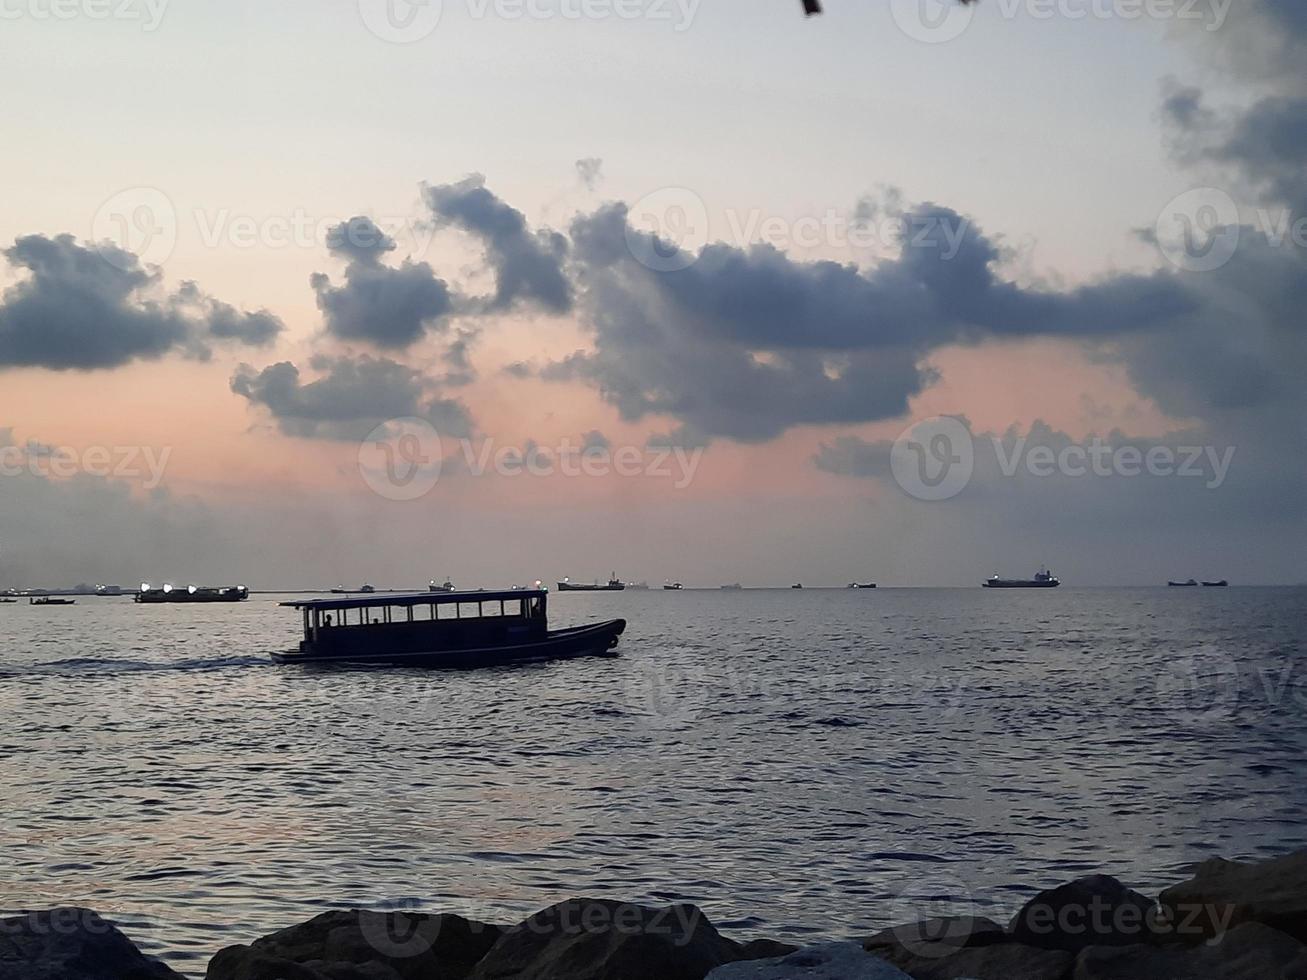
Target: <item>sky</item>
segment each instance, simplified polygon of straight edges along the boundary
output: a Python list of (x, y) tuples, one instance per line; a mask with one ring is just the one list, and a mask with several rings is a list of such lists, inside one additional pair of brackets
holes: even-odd
[(750, 585), (968, 585), (1049, 565), (1070, 585), (1153, 584), (1189, 576), (1252, 583), (1305, 582), (1306, 527), (1307, 89), (1301, 71), (1307, 16), (1294, 0), (988, 0), (957, 10), (930, 0), (829, 0), (821, 17), (804, 18), (798, 0), (292, 0), (0, 0), (0, 181), (8, 191), (0, 217), (0, 588), (158, 581), (262, 587), (418, 586), (433, 578), (476, 588), (569, 577)]

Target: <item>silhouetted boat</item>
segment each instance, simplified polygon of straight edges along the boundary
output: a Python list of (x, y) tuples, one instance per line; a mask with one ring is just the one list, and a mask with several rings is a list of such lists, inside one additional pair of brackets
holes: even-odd
[(797, 583), (793, 585), (792, 584), (791, 589), (802, 589), (804, 588), (802, 584), (801, 583)]
[(625, 620), (617, 619), (586, 626), (552, 631), (547, 628), (546, 590), (398, 594), (372, 598), (316, 599), (281, 603), (302, 613), (304, 636), (297, 650), (271, 654), (279, 663), (326, 663), (459, 668), (610, 654), (627, 626)]
[(434, 592), (453, 592), (457, 591), (451, 580), (447, 579), (442, 583), (438, 585), (435, 580), (431, 580), (429, 587), (429, 591)]
[(625, 584), (618, 579), (614, 572), (607, 584), (601, 585), (596, 582), (592, 584), (572, 583), (568, 577), (557, 583), (559, 591), (583, 591), (587, 592), (600, 591), (621, 591), (626, 588)]
[(36, 606), (68, 606), (76, 604), (76, 599), (69, 599), (50, 597), (31, 597), (29, 600), (29, 605)]
[(724, 584), (720, 586), (720, 590), (735, 591), (744, 589), (740, 583)]
[(1172, 581), (1168, 581), (1168, 587), (1198, 587), (1198, 582), (1192, 578), (1184, 582)]
[(248, 599), (249, 593), (245, 586), (226, 587), (205, 587), (189, 586), (185, 588), (175, 588), (169, 584), (156, 589), (144, 584), (135, 597), (135, 602), (146, 604), (219, 603), (229, 603), (242, 602)]
[(673, 583), (671, 582), (666, 582), (663, 587), (664, 590), (675, 591), (683, 590), (684, 587), (682, 583), (678, 582)]
[(877, 583), (869, 583), (863, 584), (855, 583), (851, 583), (846, 587), (849, 589), (877, 589)]
[(7, 598), (0, 598), (0, 604), (13, 604), (17, 602), (17, 599)]
[(1056, 588), (1062, 583), (1048, 570), (1041, 568), (1033, 579), (1001, 579), (997, 574), (984, 582), (983, 586), (987, 588), (1010, 589), (1025, 589)]
[(1206, 581), (1202, 582), (1202, 586), (1207, 587), (1228, 587), (1229, 583), (1225, 580), (1218, 581)]

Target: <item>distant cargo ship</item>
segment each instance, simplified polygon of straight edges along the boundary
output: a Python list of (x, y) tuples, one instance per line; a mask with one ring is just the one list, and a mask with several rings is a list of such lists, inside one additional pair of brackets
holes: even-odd
[(1219, 581), (1206, 581), (1202, 582), (1202, 587), (1228, 587), (1229, 584), (1227, 580), (1221, 580)]
[(877, 583), (858, 583), (851, 583), (846, 587), (849, 589), (877, 589)]
[(1061, 584), (1051, 571), (1042, 568), (1032, 579), (1003, 579), (996, 574), (982, 584), (985, 588), (1025, 589), (1056, 588)]
[(243, 586), (211, 588), (191, 586), (184, 588), (175, 588), (169, 584), (155, 589), (146, 583), (135, 596), (136, 603), (228, 603), (245, 601), (249, 595), (248, 589)]
[(1199, 583), (1192, 578), (1186, 581), (1168, 581), (1168, 587), (1197, 587)]
[(732, 583), (719, 586), (721, 590), (734, 591), (742, 590), (743, 586), (739, 583)]
[[(446, 579), (442, 584), (438, 584), (432, 579), (429, 586), (429, 592), (437, 592), (448, 593), (457, 591), (455, 586), (452, 582), (452, 580)], [(519, 586), (514, 586), (514, 588), (522, 588)]]
[(602, 591), (625, 591), (626, 585), (617, 578), (614, 572), (607, 583), (603, 585), (596, 583), (588, 584), (571, 582), (568, 577), (557, 583), (559, 592), (570, 591), (583, 591), (587, 592)]

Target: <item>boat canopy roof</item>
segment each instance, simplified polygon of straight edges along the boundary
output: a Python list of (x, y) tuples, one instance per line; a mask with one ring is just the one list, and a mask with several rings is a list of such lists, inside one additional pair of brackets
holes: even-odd
[(309, 599), (279, 603), (284, 607), (314, 610), (341, 610), (345, 609), (439, 605), (458, 603), (483, 602), (543, 597), (548, 593), (542, 589), (516, 589), (512, 590), (487, 590), (450, 592), (374, 593), (353, 597)]

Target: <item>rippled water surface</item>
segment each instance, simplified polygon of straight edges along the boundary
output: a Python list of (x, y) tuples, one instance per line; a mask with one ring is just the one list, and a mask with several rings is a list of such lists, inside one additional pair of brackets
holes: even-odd
[(0, 773), (4, 794), (0, 908), (85, 904), (118, 919), (139, 942), (197, 977), (211, 953), (340, 905), (418, 906), (506, 922), (568, 895), (700, 903), (718, 925), (741, 937), (855, 934), (923, 910), (932, 896), (949, 895), (1004, 916), (1031, 890), (1100, 869), (1152, 890), (1174, 879), (1183, 863), (1208, 856), (1277, 853), (1307, 844), (1307, 665), (1307, 589), (990, 591), (970, 590), (651, 592), (550, 597), (554, 626), (622, 615), (631, 621), (618, 657), (474, 672), (324, 671), (271, 665), (265, 652), (294, 645), (298, 620), (266, 596), (239, 606), (157, 607), (93, 598), (66, 609), (0, 606)]

